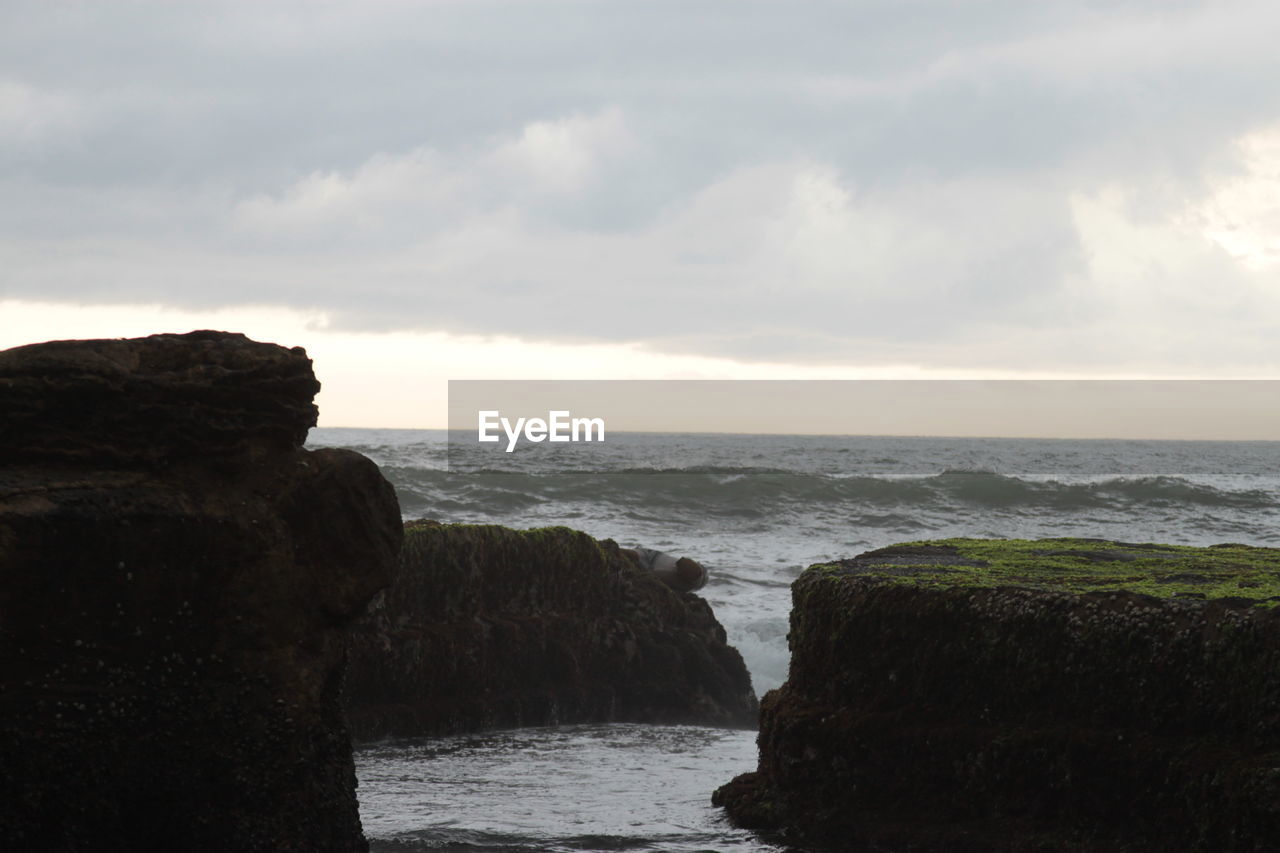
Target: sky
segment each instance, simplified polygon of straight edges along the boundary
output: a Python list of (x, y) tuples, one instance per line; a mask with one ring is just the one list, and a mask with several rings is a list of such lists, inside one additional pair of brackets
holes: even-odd
[(54, 338), (117, 337), (218, 327), (309, 350), (321, 382), (321, 425), (443, 427), (446, 379), (1280, 378), (1280, 86), (1280, 5), (1268, 2), (905, 0), (874, 2), (426, 0), (419, 2), (73, 2), (9, 0), (0, 5), (0, 348)]

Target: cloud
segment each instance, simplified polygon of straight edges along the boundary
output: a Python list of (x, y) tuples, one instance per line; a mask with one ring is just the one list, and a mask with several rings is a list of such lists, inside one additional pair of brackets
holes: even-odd
[(488, 158), (499, 171), (508, 172), (513, 179), (528, 181), (533, 189), (555, 193), (569, 193), (580, 190), (595, 174), (605, 159), (622, 155), (633, 145), (621, 111), (614, 106), (594, 116), (573, 115), (563, 119), (532, 122), (523, 128), (518, 139), (501, 144)]
[(1187, 223), (1199, 229), (1248, 269), (1259, 272), (1274, 271), (1280, 264), (1280, 123), (1241, 138), (1238, 144), (1242, 169), (1238, 174), (1219, 180), (1197, 209), (1188, 214)]
[(378, 153), (350, 172), (314, 171), (277, 195), (259, 194), (238, 203), (232, 215), (236, 232), (263, 240), (299, 240), (314, 245), (353, 247), (367, 242), (386, 247), (411, 244), (458, 223), (505, 208), (547, 208), (587, 191), (601, 169), (633, 146), (620, 111), (614, 107), (590, 116), (576, 115), (529, 123), (511, 138), (502, 139), (476, 152), (453, 156), (422, 146), (402, 154)]
[(0, 78), (0, 145), (11, 149), (28, 150), (54, 133), (65, 133), (75, 122), (78, 110), (73, 98), (56, 92), (44, 91), (17, 81)]
[(310, 173), (277, 196), (259, 194), (238, 203), (232, 213), (233, 227), (240, 233), (268, 241), (275, 240), (287, 245), (293, 237), (313, 245), (349, 245), (354, 241), (376, 239), (379, 243), (411, 240), (416, 231), (428, 232), (440, 224), (441, 214), (453, 214), (465, 199), (464, 178), (444, 164), (441, 157), (430, 149), (420, 148), (399, 156), (377, 154), (349, 175), (334, 171)]
[(279, 5), (232, 2), (139, 6), (133, 16), (82, 6), (15, 2), (0, 15), (0, 297), (221, 307), (254, 302), (324, 312), (338, 328), (512, 335), (529, 341), (628, 342), (656, 351), (831, 364), (1020, 365), (1044, 369), (1113, 364), (1140, 369), (1278, 367), (1280, 220), (1279, 90), (1260, 82), (1280, 77), (1280, 12), (1260, 2), (900, 2), (785, 4), (689, 4), (476, 2)]

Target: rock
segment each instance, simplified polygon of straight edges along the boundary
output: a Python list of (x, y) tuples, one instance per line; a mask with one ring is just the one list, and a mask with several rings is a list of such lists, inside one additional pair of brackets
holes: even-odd
[(740, 826), (787, 829), (792, 835), (915, 850), (994, 851), (1168, 850), (1257, 851), (1280, 849), (1280, 626), (1280, 550), (1236, 545), (1197, 548), (1084, 540), (1001, 541), (950, 540), (893, 547), (807, 570), (793, 586), (790, 679), (762, 701), (759, 769), (722, 787), (713, 797)]
[(562, 527), (519, 531), (497, 526), (447, 525), (423, 521), (408, 524), (399, 577), (355, 630), (349, 678), (349, 717), (355, 736), (436, 735), (488, 728), (609, 721), (621, 721), (754, 726), (758, 709), (746, 668), (705, 601), (694, 594), (675, 592), (625, 558), (615, 543)]
[(7, 850), (357, 851), (367, 849), (359, 822), (350, 742), (340, 704), (348, 626), (392, 576), (402, 531), (395, 493), (370, 460), (345, 450), (304, 451), (300, 446), (316, 415), (310, 399), (317, 386), (305, 353), (215, 331), (127, 340), (54, 342), (0, 353), (0, 686), (0, 848)]
[(144, 339), (76, 340), (41, 343), (0, 352), (0, 412), (0, 464), (74, 460), (96, 466), (108, 463), (167, 464), (175, 460), (284, 451), (300, 447), (318, 415), (312, 399), (320, 388), (304, 350), (251, 341), (243, 335), (199, 330), (185, 335), (155, 335)]

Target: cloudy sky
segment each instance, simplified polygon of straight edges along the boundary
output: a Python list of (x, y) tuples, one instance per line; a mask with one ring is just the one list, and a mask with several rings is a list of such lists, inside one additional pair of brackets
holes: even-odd
[(57, 337), (120, 336), (218, 326), (309, 349), (323, 384), (323, 425), (442, 426), (445, 378), (1280, 377), (1280, 7), (1273, 2), (942, 0), (811, 2), (578, 0), (574, 2), (71, 2), (6, 0), (0, 7), (0, 347)]

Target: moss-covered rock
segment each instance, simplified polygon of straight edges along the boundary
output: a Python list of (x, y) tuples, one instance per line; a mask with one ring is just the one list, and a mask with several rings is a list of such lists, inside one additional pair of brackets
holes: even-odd
[(499, 526), (449, 524), (421, 521), (407, 524), (398, 582), (378, 600), (355, 632), (348, 683), (349, 717), (356, 736), (431, 735), (498, 727), (605, 721), (672, 722), (754, 726), (758, 709), (746, 668), (705, 601), (694, 594), (675, 592), (625, 558), (613, 542), (561, 527), (519, 531)]
[(1280, 579), (1280, 550), (1232, 545), (1198, 548), (1074, 539), (1036, 541), (950, 540), (900, 545), (807, 570), (794, 586), (789, 680), (762, 702), (759, 770), (721, 788), (715, 798), (743, 825), (931, 850), (1280, 850), (1280, 613), (1275, 607)]
[(1039, 540), (948, 539), (903, 544), (865, 554), (854, 559), (815, 567), (829, 575), (854, 573), (868, 577), (896, 578), (899, 583), (936, 587), (945, 586), (980, 588), (1007, 586), (1078, 593), (1112, 591), (1135, 592), (1158, 598), (1191, 598), (1228, 600), (1234, 603), (1271, 607), (1280, 602), (1280, 550), (1227, 543), (1207, 548), (1147, 543), (1141, 544), (1066, 538)]

